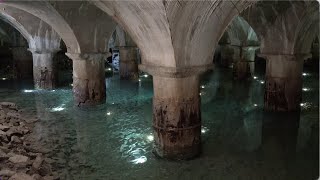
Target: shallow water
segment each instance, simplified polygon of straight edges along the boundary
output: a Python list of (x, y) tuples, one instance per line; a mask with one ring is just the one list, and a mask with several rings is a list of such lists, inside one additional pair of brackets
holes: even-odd
[(301, 180), (314, 179), (318, 178), (319, 146), (318, 139), (319, 129), (319, 90), (318, 75), (311, 73), (304, 77), (304, 87), (309, 89), (303, 92), (303, 102), (301, 112), (297, 113), (266, 113), (262, 111), (264, 86), (262, 76), (247, 82), (233, 82), (230, 70), (217, 69), (213, 73), (209, 73), (202, 78), (201, 88), (202, 108), (202, 131), (203, 151), (200, 157), (193, 160), (176, 162), (157, 159), (152, 153), (152, 98), (153, 94), (151, 77), (141, 77), (141, 82), (120, 81), (118, 76), (106, 79), (107, 87), (107, 104), (92, 108), (80, 109), (73, 106), (71, 86), (53, 91), (33, 91), (31, 82), (15, 83), (4, 81), (0, 81), (0, 101), (9, 101), (16, 102), (20, 108), (36, 113), (42, 121), (37, 124), (35, 131), (38, 140), (44, 143), (46, 147), (51, 149), (51, 154), (59, 161), (53, 166), (62, 173), (62, 179), (160, 179), (179, 179), (183, 180), (208, 179), (281, 180), (285, 179), (292, 180), (297, 179)]

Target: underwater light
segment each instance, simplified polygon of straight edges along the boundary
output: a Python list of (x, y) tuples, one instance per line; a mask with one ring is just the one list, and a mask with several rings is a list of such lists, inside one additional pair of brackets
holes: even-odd
[(112, 104), (115, 104), (113, 101)]
[(2, 80), (7, 80), (7, 78), (2, 78)]
[(310, 91), (310, 89), (308, 88), (304, 88), (301, 90), (306, 91)]
[(23, 90), (23, 92), (27, 93), (34, 92), (34, 90)]
[(203, 93), (199, 93), (200, 97), (202, 94)]
[(56, 108), (52, 108), (51, 111), (51, 112), (55, 112), (64, 110), (66, 108), (60, 107), (54, 107)]
[(109, 112), (105, 113), (109, 116), (111, 115), (111, 112)]
[(131, 161), (132, 162), (135, 164), (141, 164), (146, 162), (147, 161), (147, 157), (143, 156), (140, 157)]
[(154, 136), (152, 135), (148, 135), (147, 138), (149, 141), (153, 141), (154, 140)]
[(304, 76), (305, 76), (309, 75), (306, 73), (301, 74)]
[(70, 84), (70, 86), (73, 86), (73, 84)]
[(137, 80), (140, 82), (141, 82), (141, 79)]
[(264, 81), (260, 81), (261, 85), (262, 84), (266, 83)]
[(201, 88), (204, 89), (205, 87), (206, 86), (202, 85)]
[(255, 76), (253, 78), (255, 79), (259, 78)]
[(109, 68), (106, 70), (110, 71), (113, 69)]
[(256, 107), (259, 105), (255, 104), (253, 105)]
[(145, 74), (144, 77), (147, 78), (148, 76), (149, 75)]
[(201, 133), (204, 134), (208, 131), (208, 128), (204, 127), (201, 128)]
[(305, 103), (300, 103), (300, 106), (303, 107), (307, 104)]

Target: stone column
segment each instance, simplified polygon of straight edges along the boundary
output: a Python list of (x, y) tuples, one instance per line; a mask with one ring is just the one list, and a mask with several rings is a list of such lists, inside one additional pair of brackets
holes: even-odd
[(199, 80), (197, 76), (181, 78), (176, 78), (154, 77), (153, 80), (154, 87), (153, 108), (153, 122), (155, 141), (155, 152), (162, 157), (172, 159), (186, 159), (194, 157), (200, 153), (201, 145), (201, 121), (199, 87)]
[(228, 68), (232, 66), (234, 53), (234, 47), (233, 49), (230, 45), (226, 44), (223, 44), (225, 45), (221, 45), (221, 55), (220, 64), (223, 68), (224, 67)]
[(267, 55), (263, 55), (267, 60), (266, 64), (265, 91), (264, 101), (265, 110), (272, 111), (295, 111), (300, 109), (300, 105), (302, 92), (302, 80), (303, 60), (299, 56), (297, 59), (297, 55), (273, 55), (269, 54)]
[(138, 73), (137, 54), (137, 49), (136, 47), (122, 46), (123, 47), (119, 47), (120, 61), (120, 78), (123, 79), (137, 80), (138, 78)]
[(153, 130), (155, 144), (154, 149), (155, 154), (158, 156), (169, 159), (190, 159), (199, 155), (201, 151), (201, 113), (200, 106), (199, 83), (199, 74), (204, 72), (211, 67), (191, 68), (181, 68), (177, 69), (173, 68), (156, 67), (141, 65), (139, 65), (140, 70), (145, 71), (153, 76), (154, 97), (153, 98)]
[(101, 104), (105, 103), (106, 99), (106, 95), (105, 72), (105, 68), (104, 59), (106, 55), (100, 53), (80, 54), (76, 54), (66, 53), (67, 56), (73, 60), (73, 93), (75, 105), (80, 107), (87, 106), (92, 106)]
[(254, 74), (254, 68), (255, 50), (260, 47), (248, 46), (244, 47), (240, 46), (241, 47), (238, 47), (240, 52), (238, 57), (235, 57), (236, 62), (235, 60), (233, 67), (233, 75), (234, 79), (246, 79), (250, 77)]
[(33, 60), (33, 71), (34, 85), (36, 89), (51, 89), (55, 88), (56, 84), (56, 69), (54, 65), (53, 58), (54, 54), (55, 55), (58, 50), (57, 49), (51, 50), (40, 50), (28, 49), (32, 52)]
[(33, 64), (32, 55), (26, 46), (20, 46), (16, 47), (11, 47), (13, 60), (15, 65), (15, 69), (16, 77), (19, 79), (32, 78), (33, 76)]

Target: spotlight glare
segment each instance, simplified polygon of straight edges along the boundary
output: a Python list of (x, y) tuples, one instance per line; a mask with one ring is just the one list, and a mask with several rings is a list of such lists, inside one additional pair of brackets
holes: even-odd
[(149, 141), (153, 141), (154, 140), (154, 136), (152, 135), (148, 135), (147, 138)]
[(7, 78), (2, 78), (2, 80), (7, 80)]
[(203, 126), (202, 125), (201, 132), (203, 134), (204, 134), (208, 132), (208, 128)]
[(306, 91), (310, 91), (310, 89), (308, 88), (304, 88), (301, 90)]
[(145, 74), (144, 77), (147, 78), (148, 76), (149, 75)]
[(202, 85), (201, 88), (204, 89), (205, 87), (206, 86)]
[(260, 81), (261, 85), (262, 84), (266, 83), (264, 81)]
[(28, 93), (34, 92), (34, 90), (23, 90), (23, 92)]
[(256, 107), (259, 105), (255, 104), (253, 105)]
[(107, 112), (107, 115), (110, 116), (111, 114), (111, 112)]
[(255, 79), (259, 78), (255, 76), (253, 78)]
[(131, 161), (132, 163), (137, 164), (141, 164), (146, 162), (147, 160), (148, 159), (144, 156), (142, 156), (138, 158)]
[(51, 111), (52, 112), (62, 111), (66, 108), (60, 107), (54, 107), (56, 108), (52, 108)]

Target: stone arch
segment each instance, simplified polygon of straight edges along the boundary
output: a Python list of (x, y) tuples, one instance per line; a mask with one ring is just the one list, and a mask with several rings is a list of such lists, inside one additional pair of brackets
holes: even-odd
[(306, 8), (306, 12), (301, 21), (298, 28), (299, 30), (296, 35), (296, 38), (294, 47), (294, 51), (299, 54), (310, 54), (310, 50), (312, 45), (313, 40), (317, 38), (319, 35), (319, 3), (315, 1), (311, 2), (307, 2), (309, 3)]
[(51, 6), (49, 2), (24, 2), (20, 1), (22, 2), (1, 2), (1, 4), (5, 5), (25, 11), (42, 20), (52, 27), (60, 36), (63, 39), (67, 46), (68, 52), (76, 53), (80, 53), (81, 51), (80, 46), (76, 37), (73, 32), (73, 31), (69, 25), (57, 11)]
[(114, 31), (116, 27), (116, 24), (110, 16), (90, 2), (84, 1), (56, 1), (51, 3), (52, 7), (59, 13), (68, 24), (72, 30), (80, 45), (81, 53), (104, 53), (108, 52), (108, 42)]
[[(166, 16), (165, 9), (162, 2), (158, 1), (149, 1), (151, 2), (143, 1), (94, 1), (95, 5), (110, 15), (125, 31), (129, 33), (132, 38), (137, 44), (142, 53), (142, 57), (145, 61), (152, 62), (159, 65), (166, 66), (175, 66), (173, 48), (170, 37), (170, 32), (169, 27)], [(152, 7), (152, 13), (150, 10)]]
[[(277, 2), (261, 2), (243, 12), (242, 15), (255, 30), (261, 41), (261, 50), (262, 54), (295, 54), (297, 49), (294, 44), (297, 44), (299, 37), (300, 31), (306, 28), (306, 23), (304, 25), (303, 21), (310, 22), (310, 16), (308, 17), (305, 15), (310, 14), (310, 8), (312, 7), (317, 9), (318, 5), (312, 3), (318, 3), (314, 1), (306, 2), (301, 1), (295, 2), (290, 2), (281, 1)], [(248, 19), (249, 16), (252, 19)]]
[(242, 17), (241, 16), (237, 16), (227, 28), (224, 34), (221, 39), (223, 39), (223, 41), (228, 41), (225, 43), (230, 43), (231, 45), (242, 46), (250, 45), (253, 46), (258, 46), (259, 44), (259, 36), (246, 20)]
[(30, 32), (20, 23), (14, 18), (8, 14), (4, 13), (5, 12), (0, 11), (0, 16), (1, 20), (5, 21), (6, 22), (16, 29), (16, 30), (20, 32), (22, 36), (26, 39), (28, 43), (32, 42), (32, 36)]
[(181, 67), (186, 68), (190, 66), (205, 66), (212, 63), (213, 53), (219, 39), (227, 26), (236, 15), (254, 2), (242, 1), (235, 2), (227, 1), (203, 1), (199, 2), (185, 1), (181, 2), (175, 1), (149, 1), (151, 2), (141, 1), (95, 1), (94, 3), (117, 21), (131, 36), (137, 44), (141, 51), (143, 64), (147, 64), (153, 66), (155, 65), (163, 67)]
[(117, 25), (114, 30), (110, 38), (111, 41), (114, 41), (115, 46), (136, 46), (136, 44), (132, 39), (128, 33), (119, 25)]

